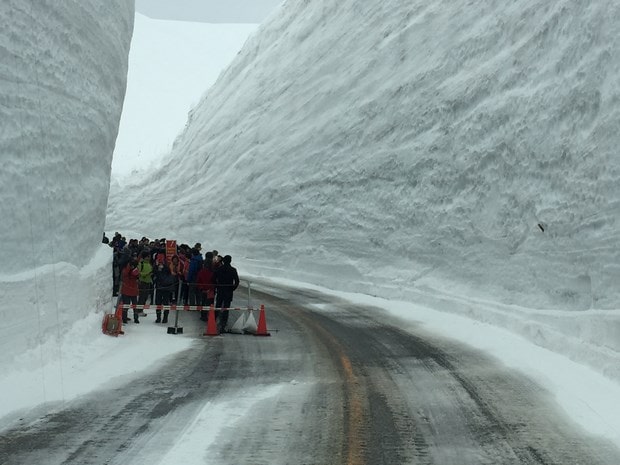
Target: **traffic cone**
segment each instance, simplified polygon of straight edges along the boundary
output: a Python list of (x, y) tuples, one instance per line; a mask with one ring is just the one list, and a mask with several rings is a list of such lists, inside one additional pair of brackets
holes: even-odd
[(267, 330), (266, 324), (265, 309), (263, 304), (261, 304), (260, 308), (259, 319), (256, 333), (254, 334), (257, 336), (270, 336), (270, 334)]
[(119, 299), (115, 315), (118, 321), (118, 328), (117, 333), (122, 335), (124, 334), (123, 327), (123, 303), (121, 299)]
[(205, 331), (204, 336), (215, 336), (219, 335), (219, 334), (216, 323), (215, 316), (214, 306), (212, 303), (209, 310), (208, 319)]

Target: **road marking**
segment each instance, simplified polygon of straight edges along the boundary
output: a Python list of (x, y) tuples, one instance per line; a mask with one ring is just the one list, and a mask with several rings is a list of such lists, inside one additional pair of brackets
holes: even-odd
[(350, 360), (344, 353), (340, 352), (340, 361), (344, 371), (346, 385), (348, 409), (348, 429), (349, 431), (347, 445), (348, 443), (347, 465), (363, 465), (364, 463), (362, 443), (364, 418), (363, 407), (363, 398), (359, 384)]

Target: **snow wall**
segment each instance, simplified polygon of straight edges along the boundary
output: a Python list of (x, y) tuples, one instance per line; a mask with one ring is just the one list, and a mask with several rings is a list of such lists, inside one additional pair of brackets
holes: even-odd
[[(134, 0), (69, 0), (60, 2), (52, 0), (3, 0), (0, 5), (0, 155), (2, 162), (0, 173), (0, 235), (2, 242), (0, 283), (2, 326), (0, 330), (0, 349), (5, 356), (3, 363), (11, 363), (13, 356), (38, 345), (46, 338), (61, 335), (67, 324), (93, 311), (109, 308), (111, 291), (111, 253), (101, 245), (110, 180), (111, 161), (125, 92), (129, 48), (133, 26)], [(24, 337), (16, 347), (15, 337), (2, 337), (9, 334), (23, 333)]]
[(174, 190), (175, 200), (168, 207), (187, 240), (232, 251), (240, 271), (291, 278), (335, 288), (424, 303), (514, 329), (545, 347), (570, 350), (571, 355), (620, 378), (616, 360), (620, 347), (620, 320), (617, 313), (620, 290), (620, 132), (620, 4), (612, 0), (593, 2), (526, 0), (507, 2), (476, 0), (469, 2), (401, 0), (287, 1), (248, 41), (236, 59), (194, 109), (160, 173), (150, 174), (112, 197), (108, 213), (108, 230), (128, 228), (136, 211), (154, 211), (140, 216), (145, 233), (153, 237), (170, 237), (153, 199)]

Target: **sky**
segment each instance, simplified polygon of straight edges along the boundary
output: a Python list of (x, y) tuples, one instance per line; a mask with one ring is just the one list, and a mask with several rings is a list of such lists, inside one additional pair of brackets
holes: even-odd
[[(379, 307), (437, 333), (470, 344), (538, 381), (571, 417), (589, 431), (620, 444), (619, 383), (618, 253), (619, 163), (616, 156), (619, 94), (617, 75), (620, 6), (611, 1), (586, 5), (526, 0), (516, 8), (475, 3), (467, 10), (456, 10), (451, 2), (400, 2), (395, 0), (318, 2), (289, 2), (259, 27), (207, 92), (199, 85), (195, 94), (202, 96), (161, 167), (111, 186), (105, 231), (172, 238), (230, 251), (242, 276), (310, 288)], [(0, 275), (0, 290), (7, 303), (2, 309), (0, 384), (5, 400), (0, 408), (0, 423), (22, 409), (53, 400), (68, 400), (104, 387), (112, 376), (141, 374), (129, 360), (111, 356), (126, 351), (144, 353), (143, 370), (191, 344), (191, 336), (170, 337), (151, 325), (133, 325), (119, 339), (102, 335), (100, 327), (103, 312), (110, 311), (110, 250), (98, 242), (73, 239), (101, 234), (102, 220), (76, 221), (64, 236), (74, 252), (60, 258), (54, 252), (60, 229), (44, 222), (20, 221), (7, 213), (0, 230), (40, 238), (46, 259)], [(30, 138), (46, 141), (46, 126), (37, 126), (37, 113), (69, 103), (74, 114), (82, 99), (68, 99), (58, 88), (72, 89), (102, 66), (111, 75), (100, 87), (81, 88), (82, 97), (95, 96), (123, 80), (118, 65), (127, 36), (112, 37), (105, 28), (94, 30), (101, 53), (98, 62), (86, 61), (70, 77), (54, 74), (58, 57), (49, 50), (29, 65), (40, 71), (41, 86), (12, 86), (0, 77), (4, 103), (12, 93), (29, 103)], [(93, 172), (93, 159), (74, 164), (73, 177), (45, 165), (40, 179), (49, 183), (63, 212), (82, 212), (108, 195), (106, 171)], [(16, 190), (31, 171), (18, 124), (4, 126), (1, 137), (12, 171), (5, 185)], [(118, 92), (107, 99), (93, 99), (93, 114), (109, 114), (105, 132), (110, 139), (121, 116)], [(48, 218), (49, 204), (11, 196), (11, 208), (27, 212), (30, 218)], [(0, 38), (5, 47), (15, 27), (13, 4), (1, 5), (0, 16), (11, 27)], [(31, 58), (41, 43), (10, 44), (17, 57)], [(107, 25), (127, 24), (133, 18), (112, 7), (105, 17)], [(189, 430), (179, 441), (185, 453), (205, 444)], [(76, 17), (60, 7), (57, 19), (92, 26), (86, 14)], [(208, 409), (220, 428), (228, 425), (223, 404)], [(36, 20), (52, 21), (45, 5), (33, 5)], [(68, 57), (77, 49), (58, 41), (52, 48)], [(64, 131), (77, 139), (83, 129), (66, 121)], [(79, 185), (96, 178), (103, 181), (79, 192)], [(42, 108), (32, 90), (51, 102)], [(30, 68), (23, 67), (20, 81), (26, 83)], [(111, 150), (97, 152), (110, 163)]]
[(214, 24), (158, 20), (136, 13), (129, 59), (129, 69), (127, 79), (127, 89), (112, 164), (112, 176), (116, 179), (131, 176), (134, 171), (151, 169), (170, 150), (175, 139), (185, 126), (190, 111), (239, 51), (249, 35), (257, 28), (258, 24)]
[(220, 0), (177, 0), (173, 2), (166, 0), (136, 0), (136, 11), (140, 13), (155, 19), (178, 20), (211, 23), (226, 23), (233, 24), (246, 23), (257, 24), (265, 20), (273, 10), (285, 0), (228, 0), (224, 2)]

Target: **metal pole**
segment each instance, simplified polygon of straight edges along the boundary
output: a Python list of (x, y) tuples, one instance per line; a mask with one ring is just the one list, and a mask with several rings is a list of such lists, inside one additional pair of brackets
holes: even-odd
[(179, 312), (178, 307), (179, 309), (179, 304), (181, 288), (182, 283), (180, 279), (179, 281), (178, 292), (177, 291), (176, 301), (175, 320), (174, 328), (178, 328)]
[(178, 303), (176, 308), (175, 315), (175, 322), (174, 327), (177, 328), (178, 328), (179, 312), (178, 307)]

